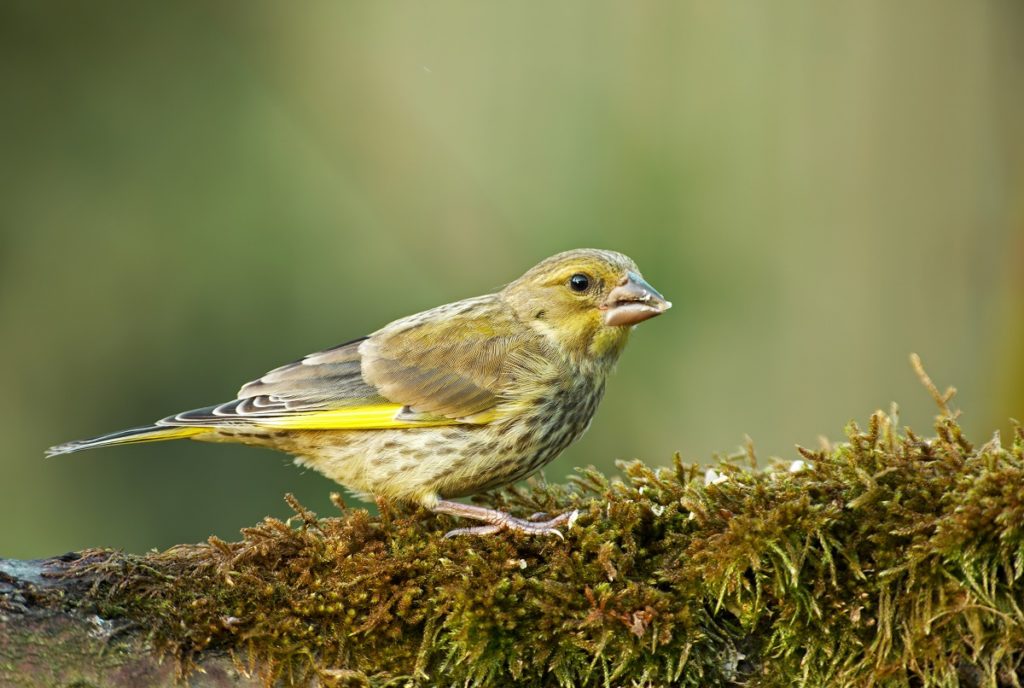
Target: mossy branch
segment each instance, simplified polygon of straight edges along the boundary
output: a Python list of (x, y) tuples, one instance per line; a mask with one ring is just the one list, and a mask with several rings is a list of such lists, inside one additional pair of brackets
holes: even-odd
[[(930, 385), (941, 411), (930, 439), (899, 427), (894, 413), (875, 412), (864, 429), (851, 422), (844, 442), (819, 450), (800, 449), (800, 462), (756, 469), (752, 447), (707, 473), (678, 459), (668, 469), (623, 463), (621, 480), (585, 469), (567, 486), (535, 484), (490, 496), (487, 503), (522, 514), (579, 509), (581, 516), (564, 540), (512, 535), (443, 539), (455, 520), (383, 504), (379, 518), (335, 500), (341, 515), (321, 519), (289, 497), (295, 515), (289, 523), (268, 518), (231, 544), (218, 539), (140, 556), (93, 549), (46, 563), (47, 578), (0, 572), (0, 684), (124, 686), (125, 665), (152, 678), (148, 685), (171, 685), (175, 669), (195, 685), (348, 685), (709, 686), (1020, 685), (1024, 677), (1024, 432), (1018, 426), (1008, 448), (997, 435), (979, 447), (966, 440), (945, 395)], [(75, 639), (74, 651), (50, 655), (65, 660), (60, 684), (26, 659), (49, 632)], [(71, 684), (76, 661), (89, 669), (87, 683)]]

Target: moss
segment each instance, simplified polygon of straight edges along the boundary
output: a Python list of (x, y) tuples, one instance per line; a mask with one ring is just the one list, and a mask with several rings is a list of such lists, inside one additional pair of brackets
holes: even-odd
[(845, 442), (815, 451), (800, 449), (806, 468), (793, 472), (788, 465), (753, 467), (753, 449), (715, 468), (726, 479), (706, 485), (703, 472), (676, 459), (672, 468), (652, 468), (637, 462), (622, 465), (623, 478), (610, 479), (589, 468), (565, 486), (530, 485), (488, 496), (484, 503), (522, 514), (580, 509), (580, 518), (563, 540), (512, 535), (443, 539), (455, 520), (383, 504), (379, 518), (335, 500), (341, 515), (320, 519), (289, 497), (296, 516), (288, 523), (268, 518), (231, 544), (218, 539), (141, 556), (94, 549), (75, 565), (74, 574), (94, 580), (90, 602), (102, 616), (126, 616), (148, 629), (152, 643), (180, 660), (184, 671), (204, 650), (228, 650), (240, 664), (284, 685), (318, 680), (324, 685), (509, 685), (547, 686), (872, 685), (902, 686), (1019, 685), (1024, 648), (1024, 601), (1019, 583), (1024, 571), (1024, 433), (1018, 426), (1009, 448), (996, 436), (977, 448), (965, 439), (945, 397), (932, 388), (942, 410), (930, 439), (899, 428), (894, 412), (872, 414), (865, 429), (850, 423)]

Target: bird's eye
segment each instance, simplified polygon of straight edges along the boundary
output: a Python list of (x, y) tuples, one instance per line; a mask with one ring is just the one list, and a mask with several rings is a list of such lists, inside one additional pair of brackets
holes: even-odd
[(578, 273), (571, 276), (569, 281), (569, 285), (572, 290), (576, 292), (584, 292), (590, 287), (590, 279), (586, 274)]

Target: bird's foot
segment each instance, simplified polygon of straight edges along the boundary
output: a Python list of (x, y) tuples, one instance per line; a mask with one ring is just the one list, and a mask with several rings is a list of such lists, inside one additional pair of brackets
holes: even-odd
[(578, 516), (577, 510), (565, 513), (545, 521), (532, 520), (547, 514), (535, 514), (528, 520), (516, 518), (502, 511), (471, 505), (441, 500), (432, 508), (436, 512), (484, 521), (486, 525), (456, 529), (448, 532), (444, 537), (449, 538), (461, 535), (490, 535), (505, 530), (509, 530), (534, 535), (553, 535), (565, 539), (559, 527), (567, 524), (570, 528)]

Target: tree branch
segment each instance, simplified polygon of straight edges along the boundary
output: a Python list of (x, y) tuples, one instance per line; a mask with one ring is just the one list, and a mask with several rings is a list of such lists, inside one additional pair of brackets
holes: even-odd
[(818, 451), (800, 449), (801, 462), (758, 468), (740, 466), (754, 456), (751, 449), (705, 473), (678, 460), (669, 469), (623, 464), (623, 480), (584, 470), (567, 486), (531, 485), (490, 496), (488, 504), (522, 514), (580, 509), (581, 517), (563, 540), (503, 533), (489, 537), (442, 538), (456, 520), (383, 504), (380, 518), (337, 502), (341, 515), (322, 519), (289, 498), (296, 515), (288, 523), (268, 518), (231, 544), (218, 539), (140, 556), (95, 549), (40, 562), (0, 562), (0, 684), (16, 686), (171, 686), (183, 674), (195, 686), (310, 685), (701, 685), (1018, 685), (1024, 677), (1024, 601), (1019, 583), (1024, 574), (1024, 434), (1019, 427), (1009, 448), (996, 437), (979, 448), (966, 441), (952, 413), (942, 413), (929, 440), (897, 428), (895, 418), (878, 411), (864, 430), (851, 423), (846, 442)]

